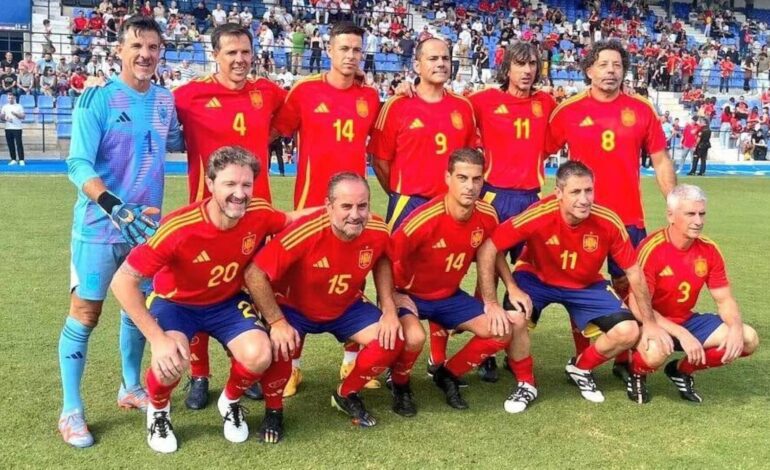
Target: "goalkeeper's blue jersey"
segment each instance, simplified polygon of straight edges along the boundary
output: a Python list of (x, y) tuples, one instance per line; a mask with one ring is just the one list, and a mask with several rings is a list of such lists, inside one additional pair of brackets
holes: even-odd
[(77, 101), (73, 115), (71, 146), (67, 161), (69, 177), (78, 189), (78, 197), (75, 204), (72, 234), (73, 239), (96, 243), (121, 243), (126, 242), (103, 210), (83, 193), (83, 184), (95, 177), (101, 178), (107, 189), (127, 203), (143, 204), (160, 208), (164, 189), (164, 164), (166, 149), (181, 150), (183, 145), (172, 94), (164, 88), (153, 85), (144, 93), (137, 92), (115, 76), (102, 87), (88, 88)]

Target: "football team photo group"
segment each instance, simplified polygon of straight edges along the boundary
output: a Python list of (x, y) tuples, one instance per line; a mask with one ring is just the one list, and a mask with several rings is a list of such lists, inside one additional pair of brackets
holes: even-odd
[[(382, 441), (412, 425), (419, 434), (433, 432), (422, 418), (439, 421), (462, 413), (464, 432), (473, 433), (479, 407), (493, 406), (491, 416), (515, 439), (517, 422), (534, 412), (558, 414), (561, 406), (582, 407), (586, 416), (632, 401), (632, 424), (662, 404), (704, 411), (709, 403), (730, 408), (715, 381), (699, 387), (701, 372), (726, 366), (748, 375), (761, 339), (736, 294), (730, 273), (734, 262), (708, 234), (714, 200), (704, 177), (679, 179), (660, 117), (651, 101), (623, 83), (630, 66), (627, 48), (611, 38), (593, 42), (582, 59), (586, 89), (558, 102), (542, 84), (542, 46), (524, 39), (507, 44), (491, 84), (469, 94), (453, 93), (453, 51), (443, 38), (419, 38), (408, 65), (415, 79), (402, 81), (386, 101), (365, 81), (366, 31), (352, 21), (332, 23), (324, 49), (330, 68), (285, 88), (251, 71), (260, 58), (251, 29), (231, 22), (210, 31), (215, 71), (168, 90), (152, 81), (163, 53), (163, 30), (152, 16), (133, 15), (121, 23), (114, 54), (123, 68), (112, 77), (87, 87), (74, 104), (67, 172), (77, 194), (71, 228), (69, 306), (57, 326), (61, 391), (51, 390), (48, 406), (60, 409), (57, 437), (73, 448), (110, 446), (117, 438), (108, 426), (90, 426), (89, 411), (95, 404), (86, 386), (93, 354), (88, 342), (97, 330), (119, 347), (106, 359), (121, 380), (94, 379), (116, 396), (120, 422), (143, 416), (132, 428), (150, 447), (137, 454), (185, 452), (188, 436), (211, 447), (253, 441), (258, 453), (276, 443), (289, 452), (299, 429), (317, 418), (301, 414), (293, 404), (312, 399), (314, 407), (333, 407), (338, 420), (349, 423), (338, 446), (346, 446), (374, 432)], [(163, 203), (168, 190), (167, 154), (187, 153), (185, 205)], [(327, 332), (333, 339), (321, 368), (333, 371), (334, 381), (302, 366), (318, 353), (309, 343)], [(296, 179), (270, 173), (273, 148), (282, 160), (284, 145), (296, 146)], [(536, 327), (552, 320), (571, 346), (546, 359), (537, 355), (555, 340)], [(213, 408), (219, 417), (198, 434), (190, 434), (191, 417)], [(641, 181), (648, 178), (647, 199), (664, 218), (646, 221)], [(117, 316), (119, 332), (102, 332), (99, 319)], [(552, 396), (556, 376), (571, 388), (570, 394)], [(649, 158), (654, 177), (642, 177), (641, 156)], [(275, 191), (280, 181), (292, 182), (293, 191)], [(595, 371), (603, 366), (611, 375), (598, 381)], [(484, 382), (504, 382), (507, 393)], [(326, 416), (319, 430), (338, 423)]]

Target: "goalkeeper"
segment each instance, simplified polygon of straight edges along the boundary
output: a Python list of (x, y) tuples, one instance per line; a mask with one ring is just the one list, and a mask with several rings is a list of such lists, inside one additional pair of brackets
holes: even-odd
[[(171, 92), (150, 82), (160, 55), (161, 31), (155, 20), (134, 16), (123, 23), (118, 39), (118, 52), (123, 68), (119, 76), (112, 78), (102, 87), (88, 89), (79, 99), (74, 110), (70, 154), (67, 160), (69, 178), (77, 188), (78, 194), (74, 209), (71, 249), (70, 309), (59, 339), (59, 359), (63, 391), (63, 407), (58, 429), (66, 443), (77, 447), (88, 447), (94, 443), (86, 424), (80, 389), (90, 334), (97, 324), (111, 279), (133, 246), (143, 243), (156, 231), (164, 189), (164, 163), (166, 150), (182, 150), (182, 138)], [(140, 384), (140, 369), (145, 339), (125, 313), (121, 312), (119, 340), (122, 366), (122, 383), (116, 400), (120, 407), (146, 409), (148, 397)]]

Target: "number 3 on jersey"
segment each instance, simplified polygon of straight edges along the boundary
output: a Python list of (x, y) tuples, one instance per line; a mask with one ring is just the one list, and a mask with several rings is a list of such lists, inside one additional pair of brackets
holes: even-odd
[(241, 137), (245, 136), (247, 129), (243, 112), (238, 112), (235, 116), (233, 122), (232, 127), (234, 131), (238, 132)]

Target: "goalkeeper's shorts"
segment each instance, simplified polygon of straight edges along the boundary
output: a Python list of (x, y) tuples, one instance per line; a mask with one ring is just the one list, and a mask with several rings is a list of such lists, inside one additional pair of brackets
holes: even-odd
[[(101, 301), (105, 299), (111, 281), (115, 273), (125, 259), (132, 248), (127, 243), (109, 244), (91, 243), (72, 239), (71, 246), (71, 262), (70, 267), (71, 273), (70, 292), (74, 291), (77, 296), (84, 300)], [(144, 292), (149, 292), (152, 283), (147, 279), (146, 285), (141, 286)]]

